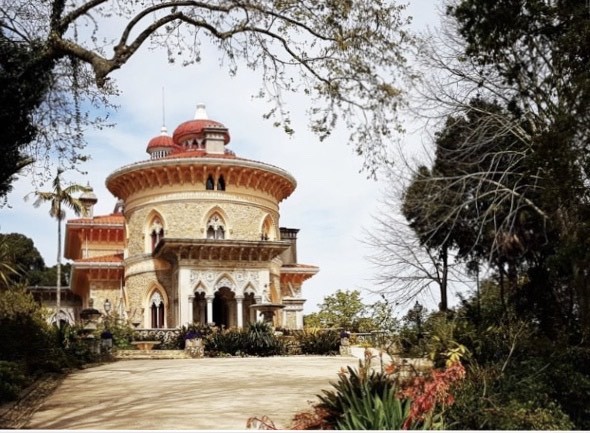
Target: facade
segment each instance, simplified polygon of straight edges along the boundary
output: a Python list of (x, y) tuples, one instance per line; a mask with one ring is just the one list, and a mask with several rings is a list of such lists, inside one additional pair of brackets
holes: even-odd
[(150, 140), (147, 149), (150, 159), (119, 168), (106, 178), (106, 186), (118, 200), (112, 215), (92, 216), (92, 210), (97, 200), (93, 193), (85, 193), (81, 198), (89, 210), (89, 217), (70, 220), (66, 224), (65, 257), (72, 260), (71, 291), (80, 297), (85, 308), (92, 304), (100, 311), (108, 299), (113, 311), (141, 328), (171, 328), (193, 323), (230, 327), (242, 327), (261, 318), (254, 304), (276, 304), (283, 307), (274, 316), (274, 325), (294, 329), (303, 328), (302, 283), (318, 272), (318, 267), (298, 264), (296, 247), (298, 230), (279, 226), (279, 204), (294, 191), (297, 182), (290, 174), (275, 166), (238, 157), (226, 147), (230, 141), (229, 131), (223, 124), (208, 119), (204, 105), (198, 105), (194, 119), (180, 124), (171, 137), (163, 127), (161, 135)]

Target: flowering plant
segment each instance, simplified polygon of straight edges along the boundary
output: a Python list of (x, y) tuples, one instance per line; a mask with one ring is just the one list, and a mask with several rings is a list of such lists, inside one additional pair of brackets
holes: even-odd
[(434, 370), (431, 375), (426, 377), (422, 376), (415, 377), (410, 383), (402, 392), (402, 396), (411, 399), (411, 406), (409, 415), (402, 428), (407, 429), (411, 428), (413, 424), (422, 422), (429, 428), (433, 428), (435, 410), (438, 405), (442, 406), (443, 411), (445, 406), (453, 405), (454, 399), (453, 395), (449, 392), (452, 385), (465, 378), (465, 369), (459, 360), (448, 364), (445, 370)]
[(202, 336), (201, 332), (197, 331), (193, 331), (191, 330), (185, 334), (185, 340), (190, 340), (195, 339), (202, 338)]

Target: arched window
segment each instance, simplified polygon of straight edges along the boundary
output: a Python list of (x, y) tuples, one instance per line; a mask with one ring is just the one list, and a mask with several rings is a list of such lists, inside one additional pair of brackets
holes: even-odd
[(273, 234), (272, 227), (272, 219), (268, 216), (267, 216), (264, 221), (262, 226), (261, 235), (261, 240), (271, 240), (273, 239), (272, 232)]
[(214, 190), (214, 181), (212, 175), (209, 175), (206, 182), (206, 190)]
[(217, 184), (217, 190), (225, 191), (225, 181), (223, 175), (220, 175)]
[(151, 238), (151, 251), (154, 251), (158, 243), (164, 236), (164, 230), (160, 220), (156, 218), (151, 224), (149, 233)]
[(151, 324), (151, 328), (165, 328), (165, 308), (163, 300), (161, 294), (157, 291), (153, 293), (150, 299)]
[(218, 216), (220, 215), (214, 214), (209, 220), (207, 224), (207, 239), (225, 239), (225, 230), (223, 220)]

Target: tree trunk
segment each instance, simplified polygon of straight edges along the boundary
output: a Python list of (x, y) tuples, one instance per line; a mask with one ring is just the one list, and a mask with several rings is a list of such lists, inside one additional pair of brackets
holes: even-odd
[(439, 310), (442, 312), (446, 312), (448, 308), (447, 285), (448, 287), (448, 251), (446, 246), (443, 246), (441, 250), (442, 270), (442, 275), (440, 285), (440, 299)]
[(57, 326), (61, 328), (60, 323), (59, 316), (61, 309), (61, 219), (58, 214), (58, 237), (57, 260), (57, 266), (56, 297), (56, 318)]

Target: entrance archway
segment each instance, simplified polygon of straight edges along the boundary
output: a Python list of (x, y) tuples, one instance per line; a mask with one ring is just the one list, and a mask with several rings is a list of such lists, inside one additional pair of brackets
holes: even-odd
[(236, 304), (235, 295), (228, 287), (223, 287), (216, 291), (213, 300), (213, 321), (217, 326), (230, 327), (236, 326), (237, 322), (236, 315)]

